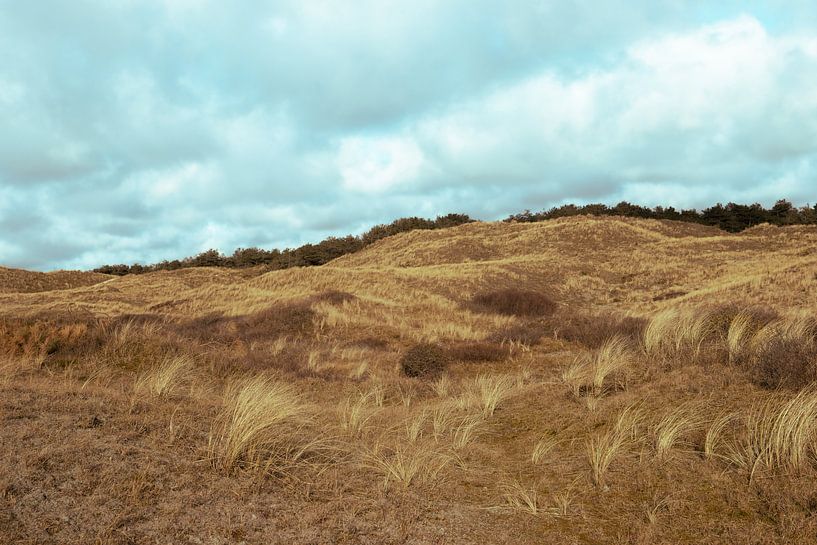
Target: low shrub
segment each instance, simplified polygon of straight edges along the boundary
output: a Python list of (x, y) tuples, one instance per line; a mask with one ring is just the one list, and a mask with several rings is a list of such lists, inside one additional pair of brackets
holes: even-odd
[(479, 312), (486, 312), (512, 316), (543, 317), (551, 315), (556, 309), (556, 304), (551, 298), (544, 294), (536, 291), (511, 288), (487, 291), (474, 294), (469, 303), (470, 308)]
[(752, 381), (763, 388), (772, 389), (801, 389), (817, 381), (817, 347), (812, 343), (802, 341), (798, 339), (773, 338), (759, 347), (749, 363), (749, 374)]
[(449, 362), (449, 357), (445, 350), (438, 345), (430, 343), (421, 343), (413, 346), (403, 355), (400, 361), (401, 370), (407, 377), (433, 377), (438, 375), (444, 371)]

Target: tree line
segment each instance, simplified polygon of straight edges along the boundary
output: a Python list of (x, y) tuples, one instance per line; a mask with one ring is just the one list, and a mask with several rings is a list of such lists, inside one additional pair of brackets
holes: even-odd
[[(320, 242), (293, 248), (268, 250), (255, 247), (237, 249), (229, 256), (212, 249), (184, 259), (166, 260), (152, 265), (131, 264), (107, 265), (94, 269), (94, 272), (117, 275), (138, 274), (162, 270), (173, 270), (192, 267), (217, 267), (240, 268), (263, 266), (271, 270), (321, 265), (343, 255), (354, 253), (379, 240), (398, 233), (421, 229), (429, 230), (451, 227), (475, 221), (466, 214), (448, 214), (432, 220), (416, 217), (400, 218), (388, 224), (376, 225), (360, 236), (330, 237)], [(797, 207), (787, 200), (779, 200), (768, 210), (758, 203), (747, 205), (732, 203), (715, 205), (701, 210), (657, 206), (650, 208), (623, 201), (611, 207), (600, 203), (583, 205), (568, 204), (537, 212), (526, 211), (507, 217), (504, 222), (536, 222), (563, 217), (582, 215), (607, 216), (621, 216), (682, 221), (717, 227), (728, 232), (738, 232), (755, 225), (766, 223), (778, 226), (787, 225), (817, 224), (817, 205)]]
[(475, 221), (467, 215), (463, 214), (448, 214), (432, 220), (416, 217), (400, 218), (388, 224), (376, 225), (360, 236), (330, 237), (315, 244), (307, 244), (294, 248), (268, 250), (255, 247), (236, 249), (232, 255), (225, 255), (214, 249), (210, 249), (195, 256), (182, 259), (167, 260), (149, 265), (134, 264), (130, 265), (124, 264), (106, 265), (96, 268), (94, 272), (116, 275), (139, 274), (163, 270), (174, 270), (193, 267), (214, 267), (245, 268), (259, 266), (264, 266), (270, 270), (321, 265), (343, 255), (356, 252), (381, 239), (398, 233), (421, 229), (429, 230), (451, 227)]
[(724, 205), (720, 203), (702, 210), (690, 209), (677, 210), (673, 207), (658, 206), (651, 208), (633, 204), (623, 201), (611, 207), (604, 204), (591, 204), (578, 206), (573, 203), (551, 208), (547, 211), (535, 212), (528, 210), (508, 217), (505, 222), (536, 222), (563, 217), (582, 215), (607, 216), (623, 216), (653, 219), (684, 221), (717, 227), (728, 232), (738, 232), (750, 227), (765, 223), (778, 226), (791, 225), (817, 224), (817, 205), (797, 207), (787, 200), (778, 200), (769, 210), (757, 203), (749, 205), (730, 203)]

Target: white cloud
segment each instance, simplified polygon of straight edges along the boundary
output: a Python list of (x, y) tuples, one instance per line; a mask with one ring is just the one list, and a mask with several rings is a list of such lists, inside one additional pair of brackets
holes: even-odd
[(567, 201), (630, 200), (652, 205), (703, 206), (718, 200), (817, 200), (817, 23), (812, 2), (728, 2), (691, 8), (673, 0), (647, 2), (425, 1), (225, 3), (208, 0), (50, 3), (47, 7), (0, 1), (0, 119), (0, 217), (0, 263), (46, 269), (61, 266), (89, 267), (108, 262), (152, 261), (189, 255), (212, 244), (227, 252), (236, 246), (286, 246), (351, 232), (400, 216), (464, 211), (487, 219)]
[(352, 137), (343, 139), (340, 144), (338, 155), (338, 167), (343, 183), (344, 188), (356, 191), (380, 193), (417, 179), (423, 174), (424, 158), (421, 150), (412, 140), (395, 136), (387, 137)]

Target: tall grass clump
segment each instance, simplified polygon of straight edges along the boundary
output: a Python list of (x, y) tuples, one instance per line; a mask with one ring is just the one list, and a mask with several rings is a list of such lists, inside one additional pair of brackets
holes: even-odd
[(306, 408), (292, 386), (285, 384), (267, 376), (257, 376), (231, 385), (225, 395), (224, 407), (217, 417), (209, 437), (209, 448), (210, 460), (214, 466), (229, 471), (239, 467), (272, 468), (297, 461), (309, 447), (310, 441), (304, 441), (300, 434), (306, 421)]
[(627, 373), (635, 360), (635, 356), (627, 339), (621, 336), (614, 336), (605, 341), (591, 356), (577, 358), (562, 374), (562, 379), (576, 397), (586, 393), (590, 393), (595, 396), (601, 396), (606, 390), (622, 388), (626, 385)]
[(436, 479), (441, 471), (451, 462), (451, 457), (440, 453), (426, 445), (417, 444), (406, 447), (401, 445), (391, 449), (376, 448), (364, 455), (364, 465), (378, 473), (383, 477), (383, 486), (386, 490), (394, 483), (406, 488), (416, 481), (427, 483)]
[(671, 410), (659, 420), (654, 429), (654, 446), (656, 451), (656, 455), (661, 458), (666, 457), (669, 452), (678, 442), (682, 440), (684, 434), (694, 430), (700, 428), (702, 424), (701, 417), (703, 406), (698, 403), (685, 403)]
[(479, 375), (466, 385), (465, 391), (456, 400), (459, 406), (464, 409), (475, 408), (479, 410), (484, 418), (492, 417), (497, 408), (512, 392), (516, 388), (517, 382), (515, 377), (504, 375)]
[(182, 387), (189, 384), (193, 378), (195, 369), (193, 359), (187, 355), (167, 356), (157, 365), (143, 372), (138, 376), (134, 385), (134, 389), (137, 393), (144, 392), (157, 397), (164, 397), (174, 394)]
[(614, 424), (605, 430), (590, 437), (586, 444), (588, 461), (590, 466), (592, 482), (597, 486), (604, 486), (605, 476), (611, 464), (617, 455), (628, 445), (634, 441), (636, 428), (641, 419), (641, 412), (636, 407), (627, 407), (619, 415)]
[(681, 358), (696, 361), (701, 354), (704, 343), (716, 332), (714, 317), (711, 312), (703, 310), (688, 310), (668, 309), (658, 313), (651, 318), (644, 331), (643, 342), (645, 352), (650, 356), (660, 358), (666, 361)]
[(759, 466), (772, 470), (780, 469), (790, 471), (798, 471), (814, 460), (817, 429), (817, 389), (807, 389), (787, 398), (779, 395), (773, 396), (753, 408), (747, 420), (746, 440), (738, 459), (750, 468), (750, 477)]
[(738, 413), (734, 412), (724, 412), (719, 415), (712, 421), (707, 430), (704, 438), (703, 451), (704, 455), (707, 460), (711, 460), (718, 456), (717, 451), (721, 445), (724, 432), (728, 426), (738, 418)]
[(360, 437), (363, 433), (368, 423), (377, 413), (383, 402), (380, 398), (382, 395), (382, 389), (375, 388), (367, 392), (358, 395), (345, 398), (340, 404), (339, 409), (341, 428), (349, 435), (353, 437)]

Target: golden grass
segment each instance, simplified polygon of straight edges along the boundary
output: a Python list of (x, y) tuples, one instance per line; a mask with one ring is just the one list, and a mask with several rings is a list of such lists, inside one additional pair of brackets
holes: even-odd
[(366, 427), (369, 422), (377, 413), (380, 410), (376, 404), (378, 394), (378, 390), (371, 390), (364, 393), (360, 393), (345, 398), (341, 403), (339, 407), (339, 411), (341, 428), (345, 433), (353, 437), (359, 437), (363, 434)]
[(503, 497), (505, 501), (506, 507), (513, 511), (520, 512), (535, 516), (541, 514), (541, 510), (537, 490), (527, 488), (517, 481), (503, 486)]
[(670, 308), (655, 314), (648, 323), (643, 336), (643, 343), (645, 351), (649, 356), (667, 358), (676, 357), (687, 354), (694, 360), (700, 353), (703, 343), (713, 332), (712, 316), (708, 311), (699, 309), (695, 310)]
[[(42, 366), (21, 369), (17, 360), (1, 360), (0, 379), (15, 388), (7, 405), (34, 399), (28, 385), (57, 376), (70, 394), (59, 401), (78, 404), (83, 379), (96, 396), (105, 380), (115, 398), (136, 374), (136, 390), (161, 397), (186, 392), (188, 366), (163, 358), (164, 353), (194, 353), (200, 383), (219, 385), (237, 373), (280, 365), (280, 379), (259, 377), (237, 381), (227, 388), (220, 409), (194, 395), (175, 403), (143, 403), (122, 422), (112, 407), (100, 432), (151, 428), (153, 421), (168, 423), (177, 452), (166, 451), (164, 434), (142, 433), (133, 440), (145, 451), (194, 468), (180, 482), (198, 482), (194, 494), (215, 488), (216, 508), (258, 514), (242, 494), (260, 475), (208, 478), (192, 453), (207, 448), (207, 459), (221, 472), (246, 468), (265, 474), (307, 468), (336, 442), (345, 460), (293, 487), (272, 490), (300, 519), (320, 522), (315, 535), (343, 537), (350, 515), (368, 507), (372, 492), (363, 472), (375, 473), (376, 486), (420, 488), (405, 494), (389, 495), (383, 515), (408, 539), (434, 539), (416, 529), (422, 524), (449, 524), (439, 511), (457, 512), (456, 529), (475, 523), (489, 531), (519, 532), (519, 542), (558, 542), (579, 533), (592, 541), (609, 542), (647, 520), (655, 525), (664, 500), (642, 507), (645, 491), (671, 484), (692, 509), (661, 520), (653, 540), (667, 540), (688, 524), (739, 529), (743, 522), (755, 532), (778, 531), (758, 505), (773, 504), (739, 478), (770, 469), (776, 486), (800, 472), (795, 488), (809, 485), (815, 454), (815, 404), (807, 392), (793, 396), (776, 395), (745, 410), (758, 390), (737, 367), (676, 369), (668, 376), (658, 365), (631, 381), (642, 360), (690, 362), (714, 349), (743, 363), (783, 337), (813, 342), (814, 326), (808, 317), (789, 316), (764, 326), (747, 311), (734, 317), (727, 329), (705, 305), (726, 302), (772, 306), (779, 312), (816, 299), (814, 256), (797, 253), (817, 238), (817, 232), (790, 244), (783, 228), (772, 234), (729, 235), (692, 232), (675, 239), (676, 228), (662, 223), (575, 218), (546, 225), (483, 224), (450, 232), (422, 233), (383, 242), (325, 267), (276, 271), (253, 277), (237, 271), (189, 270), (125, 278), (66, 294), (0, 294), (0, 308), (9, 316), (78, 309), (112, 323), (99, 353), (77, 365), (57, 354), (40, 353)], [(504, 285), (553, 290), (563, 312), (654, 314), (640, 341), (613, 336), (599, 348), (582, 354), (561, 373), (565, 384), (593, 414), (565, 401), (562, 388), (541, 387), (558, 381), (558, 362), (568, 362), (581, 350), (576, 343), (546, 335), (537, 343), (510, 346), (514, 358), (470, 364), (457, 360), (437, 380), (403, 378), (396, 363), (405, 348), (422, 339), (437, 339), (446, 350), (525, 324), (520, 319), (476, 314), (462, 306), (472, 292)], [(242, 317), (281, 304), (300, 304), (314, 310), (314, 329), (275, 338), (189, 339), (181, 326), (210, 314)], [(503, 509), (540, 516), (582, 512), (567, 525), (472, 515), (492, 489), (504, 497)], [(705, 459), (733, 461), (741, 471), (670, 455), (702, 436)], [(726, 520), (719, 498), (707, 496), (713, 485), (733, 488), (741, 525)], [(8, 430), (38, 425), (26, 407), (12, 407)], [(331, 289), (354, 294), (355, 300), (333, 305), (312, 298)], [(366, 516), (354, 521), (376, 543), (395, 527), (372, 532)], [(702, 395), (718, 396), (717, 412), (688, 402)], [(577, 476), (580, 490), (549, 494), (566, 478)], [(156, 321), (120, 322), (122, 314), (156, 314)], [(141, 360), (130, 368), (106, 363), (107, 350), (122, 361)], [(783, 506), (771, 516), (799, 521), (799, 513)], [(654, 451), (663, 463), (638, 463), (637, 453), (648, 456)], [(601, 495), (590, 489), (613, 482), (617, 490)], [(417, 485), (442, 480), (446, 489), (424, 490)], [(656, 415), (649, 430), (640, 430), (644, 414)], [(613, 414), (623, 399), (642, 403)], [(520, 475), (521, 481), (502, 487), (503, 475)], [(301, 356), (318, 376), (303, 372)], [(98, 432), (74, 435), (97, 440)], [(258, 499), (272, 487), (260, 484)]]
[(396, 483), (405, 489), (417, 480), (424, 484), (435, 480), (443, 469), (451, 462), (451, 457), (440, 453), (426, 444), (409, 445), (399, 445), (390, 449), (381, 448), (379, 445), (364, 455), (363, 464), (383, 476), (383, 488), (388, 489), (392, 483)]
[(604, 486), (606, 474), (611, 464), (624, 448), (633, 443), (637, 426), (642, 418), (642, 414), (638, 408), (631, 406), (621, 411), (614, 424), (603, 431), (595, 434), (586, 441), (587, 457), (590, 466), (592, 482), (597, 486)]
[(195, 365), (192, 357), (185, 355), (178, 356), (168, 356), (156, 366), (141, 373), (137, 378), (134, 384), (134, 392), (139, 393), (145, 392), (153, 396), (162, 397), (168, 396), (178, 392), (183, 386), (189, 386), (195, 375)]
[(263, 467), (269, 468), (275, 464), (297, 461), (307, 449), (310, 441), (303, 441), (298, 434), (307, 417), (307, 411), (295, 388), (267, 376), (257, 376), (234, 383), (225, 394), (224, 407), (216, 419), (208, 441), (209, 459), (214, 466), (228, 471), (240, 466)]
[(750, 469), (750, 477), (761, 466), (771, 470), (780, 469), (790, 471), (800, 471), (812, 460), (815, 453), (815, 435), (817, 431), (817, 391), (808, 388), (788, 398), (776, 395), (754, 406), (747, 419), (747, 436), (738, 460)]
[(478, 409), (484, 418), (492, 417), (496, 409), (517, 387), (515, 378), (507, 375), (479, 375), (465, 385), (465, 391), (455, 400), (462, 409)]
[(531, 463), (535, 465), (540, 464), (559, 442), (556, 437), (551, 435), (552, 436), (546, 436), (537, 441), (532, 449), (531, 458)]
[(754, 317), (746, 311), (742, 311), (735, 315), (730, 322), (726, 340), (730, 362), (737, 360), (743, 353), (749, 343), (756, 328)]
[(431, 386), (436, 395), (441, 398), (445, 398), (449, 396), (451, 392), (452, 388), (452, 382), (449, 375), (446, 373), (444, 373), (434, 381)]
[[(568, 387), (573, 395), (578, 398), (585, 392), (594, 396), (602, 396), (606, 390), (625, 388), (627, 380), (627, 373), (636, 359), (628, 341), (623, 337), (616, 335), (604, 342), (601, 347), (590, 356), (581, 356), (574, 359), (573, 363), (562, 372), (561, 379)], [(609, 380), (613, 378), (613, 385)]]
[(460, 420), (451, 430), (451, 446), (456, 451), (462, 450), (470, 444), (479, 434), (482, 431), (484, 424), (483, 420), (475, 416), (466, 416)]
[(738, 413), (732, 411), (728, 411), (722, 413), (713, 420), (709, 426), (705, 435), (703, 447), (704, 455), (706, 459), (711, 460), (719, 456), (718, 451), (723, 439), (723, 434), (727, 427), (738, 418)]
[(667, 456), (669, 452), (682, 438), (685, 433), (692, 431), (702, 426), (701, 417), (704, 407), (701, 403), (693, 402), (689, 402), (678, 406), (672, 409), (659, 420), (654, 429), (654, 445), (657, 456), (662, 458)]

